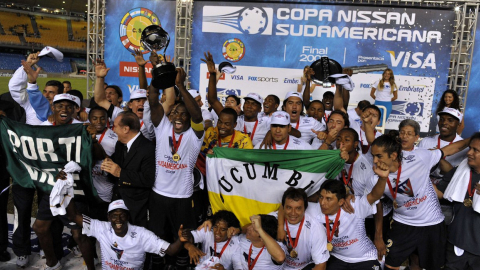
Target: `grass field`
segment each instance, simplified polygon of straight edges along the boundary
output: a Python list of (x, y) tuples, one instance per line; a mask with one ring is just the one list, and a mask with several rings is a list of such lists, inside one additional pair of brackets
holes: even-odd
[[(72, 89), (75, 89), (80, 90), (86, 99), (87, 79), (85, 78), (55, 78), (51, 77), (53, 78), (38, 78), (37, 83), (38, 84), (41, 91), (43, 91), (43, 88), (46, 82), (50, 80), (57, 80), (61, 82), (66, 81), (66, 80), (70, 81), (72, 85)], [(0, 77), (0, 94), (2, 94), (6, 92), (8, 92), (8, 83), (11, 78), (12, 77)]]

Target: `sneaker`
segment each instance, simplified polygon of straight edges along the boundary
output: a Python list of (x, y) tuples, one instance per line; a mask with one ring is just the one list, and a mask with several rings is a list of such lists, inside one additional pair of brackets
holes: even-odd
[(24, 268), (28, 265), (29, 259), (29, 255), (24, 255), (22, 256), (18, 256), (16, 262), (17, 267), (20, 268)]
[(39, 255), (41, 259), (45, 259), (46, 257), (42, 248), (39, 252)]
[(46, 264), (40, 269), (44, 270), (58, 270), (62, 269), (62, 264), (61, 266), (60, 261), (58, 261), (56, 265), (51, 267), (46, 265)]
[(5, 262), (10, 260), (11, 258), (11, 256), (9, 252), (5, 250), (2, 252), (0, 252), (0, 262)]
[(69, 249), (71, 253), (72, 253), (74, 257), (82, 257), (82, 254), (78, 246), (76, 246), (71, 249)]

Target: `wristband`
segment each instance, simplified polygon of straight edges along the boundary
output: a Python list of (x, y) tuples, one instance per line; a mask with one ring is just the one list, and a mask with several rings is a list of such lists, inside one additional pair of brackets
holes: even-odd
[(204, 131), (204, 127), (203, 122), (199, 123), (194, 123), (191, 119), (191, 126), (194, 131)]

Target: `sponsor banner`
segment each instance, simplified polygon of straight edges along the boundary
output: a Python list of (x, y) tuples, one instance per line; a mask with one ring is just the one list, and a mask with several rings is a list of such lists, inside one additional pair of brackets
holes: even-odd
[[(297, 91), (297, 87), (300, 82), (302, 69), (270, 68), (266, 67), (246, 66), (237, 66), (237, 71), (233, 74), (224, 74), (224, 80), (219, 80), (217, 87), (218, 95), (221, 95), (220, 101), (224, 102), (226, 96), (231, 95), (245, 96), (251, 92), (255, 92), (259, 94), (264, 98), (270, 94), (276, 94), (282, 101), (288, 91)], [(432, 102), (436, 81), (436, 77), (428, 77), (395, 75), (395, 79), (398, 87), (398, 99), (393, 102), (391, 114), (386, 124), (386, 129), (398, 129), (398, 124), (403, 120), (408, 118), (419, 122), (421, 128), (421, 132), (428, 132), (430, 124)], [(362, 100), (368, 100), (373, 103), (374, 101), (370, 96), (372, 84), (382, 77), (378, 74), (370, 74), (362, 73), (353, 75), (352, 79), (355, 83), (355, 87), (350, 96), (350, 104), (356, 104)], [(200, 81), (200, 94), (207, 100), (206, 94), (208, 90), (208, 74), (206, 64), (200, 64), (200, 73), (205, 74)], [(324, 88), (320, 86), (316, 86), (311, 95), (311, 100), (322, 100), (323, 94), (327, 91), (335, 92), (335, 86), (328, 88)], [(207, 101), (204, 105), (208, 107)]]
[[(340, 157), (340, 151), (286, 150), (249, 150), (229, 148), (216, 148), (214, 155), (207, 156), (207, 185), (209, 193), (209, 199), (214, 213), (220, 210), (227, 210), (233, 212), (240, 221), (242, 226), (250, 223), (249, 216), (259, 214), (267, 214), (278, 209), (283, 194), (288, 187), (303, 188), (309, 196), (319, 190), (321, 184), (327, 179), (332, 179), (338, 175), (343, 168), (344, 161)], [(264, 192), (267, 185), (269, 187), (268, 192)], [(289, 151), (287, 156), (284, 152)]]
[[(171, 41), (166, 53), (166, 55), (174, 56), (175, 30), (175, 1), (157, 1), (135, 0), (131, 1), (109, 0), (107, 2), (105, 22), (105, 51), (104, 56), (106, 65), (111, 69), (105, 80), (107, 84), (117, 85), (122, 89), (124, 101), (128, 101), (132, 91), (138, 88), (138, 67), (132, 54), (135, 50), (139, 50), (143, 52), (144, 59), (148, 60), (150, 53), (144, 50), (140, 43), (141, 34), (144, 28), (153, 24), (161, 26), (170, 36)], [(146, 65), (146, 71), (148, 80), (150, 83), (152, 66), (150, 63)], [(157, 53), (163, 53), (163, 49), (162, 51)]]
[[(342, 5), (320, 5), (299, 3), (237, 2), (219, 2), (197, 1), (194, 5), (192, 60), (190, 79), (192, 88), (203, 88), (205, 78), (200, 59), (207, 50), (211, 52), (217, 64), (227, 60), (239, 68), (244, 67), (275, 68), (279, 71), (296, 70), (291, 74), (275, 74), (268, 72), (258, 73), (253, 68), (245, 79), (245, 74), (233, 74), (243, 76), (243, 80), (226, 75), (222, 88), (231, 89), (240, 89), (247, 92), (263, 90), (265, 94), (279, 92), (275, 84), (290, 79), (292, 89), (296, 90), (296, 80), (300, 79), (302, 69), (323, 56), (327, 56), (337, 61), (344, 67), (357, 67), (361, 73), (376, 74), (376, 80), (380, 79), (380, 75), (386, 67), (392, 68), (395, 78), (402, 76), (416, 78), (436, 78), (426, 87), (437, 90), (432, 94), (420, 96), (428, 106), (436, 106), (440, 93), (446, 90), (454, 16), (454, 10), (444, 10), (371, 6), (355, 6), (355, 9)], [(398, 102), (402, 101), (406, 103), (416, 102), (420, 95), (399, 97)], [(247, 82), (256, 83), (243, 90), (241, 85)], [(354, 76), (355, 85), (365, 83)], [(369, 91), (364, 91), (359, 96), (369, 97)], [(431, 112), (431, 107), (422, 110), (423, 114)], [(255, 82), (247, 77), (262, 77)], [(429, 127), (422, 132), (433, 132)], [(415, 80), (408, 83), (416, 86)], [(425, 115), (425, 121), (428, 121), (429, 115)]]
[[(480, 108), (479, 104), (480, 96), (480, 64), (476, 61), (472, 61), (471, 71), (469, 79), (468, 95), (466, 95), (466, 99), (467, 98), (464, 110), (464, 129), (462, 133), (462, 138), (467, 138), (471, 136), (476, 132), (480, 131), (480, 122), (477, 117), (480, 115)], [(479, 59), (480, 55), (480, 48), (478, 47), (480, 43), (480, 23), (477, 22), (477, 26), (475, 38), (475, 41), (477, 45), (473, 53), (473, 59)]]

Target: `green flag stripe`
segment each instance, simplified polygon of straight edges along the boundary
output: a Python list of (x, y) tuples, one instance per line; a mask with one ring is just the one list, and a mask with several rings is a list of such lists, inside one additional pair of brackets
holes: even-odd
[(319, 173), (326, 173), (326, 177), (329, 179), (336, 177), (341, 171), (343, 169), (344, 161), (340, 156), (340, 150), (278, 150), (244, 149), (224, 148), (216, 147), (214, 150), (214, 155), (208, 155), (212, 158), (224, 158), (232, 160), (258, 164), (263, 164), (267, 162), (271, 163), (278, 164), (280, 169), (294, 170), (302, 172)]

